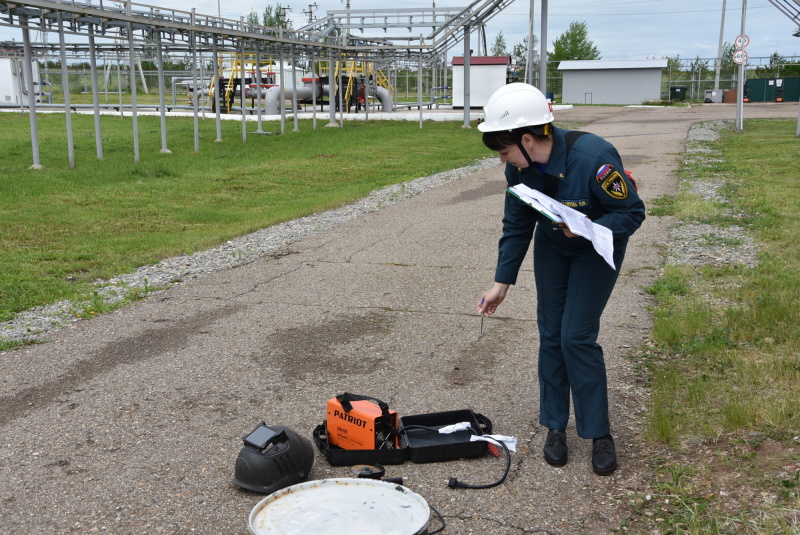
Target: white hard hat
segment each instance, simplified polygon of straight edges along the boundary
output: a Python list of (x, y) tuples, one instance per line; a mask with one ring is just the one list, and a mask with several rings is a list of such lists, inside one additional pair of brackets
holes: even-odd
[(507, 131), (522, 127), (543, 125), (553, 122), (552, 106), (538, 89), (531, 85), (523, 83), (510, 83), (493, 92), (484, 108), (485, 119), (477, 128), (482, 132)]

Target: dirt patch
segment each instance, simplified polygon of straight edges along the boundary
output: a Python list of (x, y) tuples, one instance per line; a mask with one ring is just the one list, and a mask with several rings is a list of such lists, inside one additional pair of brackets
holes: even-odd
[(264, 342), (265, 349), (252, 357), (260, 364), (277, 368), (284, 377), (294, 379), (309, 375), (317, 375), (323, 368), (326, 373), (338, 375), (368, 373), (386, 359), (379, 351), (381, 339), (390, 332), (394, 320), (387, 315), (375, 313), (365, 315), (339, 316), (323, 323), (282, 330), (267, 337)]

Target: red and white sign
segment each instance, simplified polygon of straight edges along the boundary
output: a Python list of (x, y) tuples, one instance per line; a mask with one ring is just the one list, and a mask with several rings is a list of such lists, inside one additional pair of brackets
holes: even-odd
[(735, 46), (740, 49), (746, 48), (749, 44), (750, 40), (748, 36), (744, 34), (742, 34), (737, 36), (734, 42)]
[(740, 49), (736, 51), (735, 51), (733, 55), (733, 59), (734, 63), (738, 64), (742, 64), (747, 62), (748, 56), (747, 52), (744, 50)]

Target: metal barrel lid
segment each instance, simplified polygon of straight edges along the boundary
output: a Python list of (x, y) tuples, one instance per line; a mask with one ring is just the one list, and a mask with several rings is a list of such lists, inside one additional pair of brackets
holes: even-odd
[(430, 517), (430, 508), (422, 497), (403, 486), (373, 479), (355, 478), (333, 478), (300, 483), (280, 490), (264, 498), (254, 507), (249, 516), (249, 528), (254, 535), (292, 535), (321, 532), (331, 535), (426, 535)]

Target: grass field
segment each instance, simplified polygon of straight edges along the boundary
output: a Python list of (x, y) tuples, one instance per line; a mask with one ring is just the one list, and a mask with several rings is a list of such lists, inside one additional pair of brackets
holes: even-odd
[[(717, 228), (743, 227), (760, 248), (757, 267), (734, 263), (714, 265), (668, 265), (659, 281), (649, 289), (656, 299), (652, 337), (655, 346), (642, 352), (640, 361), (645, 365), (652, 396), (644, 432), (650, 440), (667, 446), (652, 460), (652, 494), (637, 502), (636, 509), (645, 519), (648, 532), (673, 533), (800, 533), (800, 346), (800, 240), (800, 189), (796, 185), (800, 148), (794, 121), (746, 121), (744, 132), (725, 131), (720, 141), (707, 144), (712, 156), (695, 164), (688, 159), (679, 173), (684, 186), (677, 195), (651, 202), (651, 212)], [(689, 185), (702, 181), (722, 182), (720, 200), (703, 199), (690, 192)], [(697, 238), (706, 242), (720, 241), (722, 232)], [(734, 239), (728, 247), (742, 246)]]
[[(240, 121), (223, 121), (223, 142), (217, 144), (214, 118), (200, 122), (200, 152), (195, 154), (192, 118), (168, 118), (169, 154), (162, 154), (159, 118), (139, 116), (140, 162), (134, 163), (131, 118), (102, 117), (104, 160), (96, 160), (93, 116), (73, 115), (76, 168), (69, 168), (64, 114), (38, 114), (42, 170), (29, 170), (32, 158), (28, 116), (0, 113), (0, 138), (5, 153), (0, 166), (0, 322), (31, 307), (66, 299), (83, 299), (90, 295), (92, 283), (174, 255), (191, 253), (274, 224), (352, 202), (375, 189), (468, 164), (490, 155), (476, 130), (464, 129), (458, 122), (426, 122), (421, 130), (418, 122), (346, 122), (343, 128), (325, 128), (326, 121), (320, 116), (316, 132), (309, 121), (302, 121), (298, 133), (289, 119), (284, 135), (249, 135), (243, 144)], [(265, 132), (280, 131), (278, 123), (263, 123)], [(248, 132), (256, 131), (257, 123), (247, 123)]]

